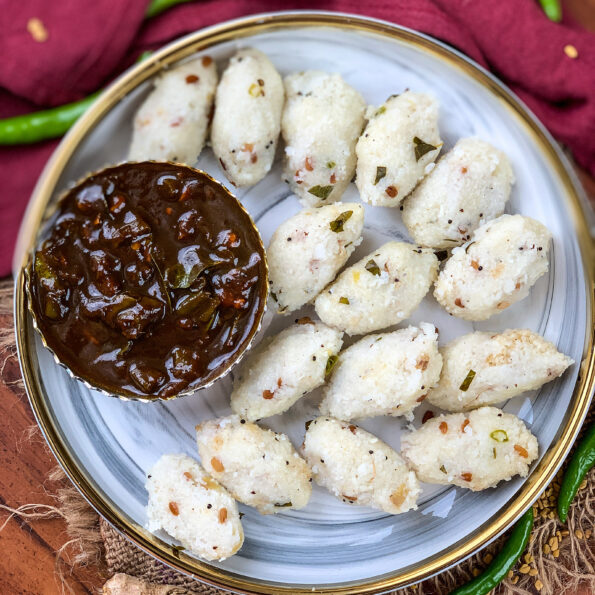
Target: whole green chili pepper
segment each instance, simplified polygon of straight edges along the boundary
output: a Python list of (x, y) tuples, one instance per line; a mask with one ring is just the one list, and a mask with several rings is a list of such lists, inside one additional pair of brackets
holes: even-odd
[(529, 540), (533, 524), (533, 511), (532, 506), (519, 520), (513, 529), (508, 540), (485, 571), (474, 579), (451, 592), (451, 595), (484, 595), (488, 593), (493, 589), (504, 579), (511, 568), (516, 564), (526, 547)]
[(559, 0), (538, 0), (541, 6), (547, 17), (551, 20), (555, 22), (560, 22), (562, 18), (562, 11), (561, 4)]
[(58, 137), (66, 133), (73, 124), (88, 108), (100, 93), (97, 92), (81, 100), (54, 108), (0, 120), (0, 145), (28, 144)]
[(185, 3), (193, 0), (152, 0), (149, 5), (145, 14), (147, 18), (153, 17), (178, 4)]
[(571, 458), (563, 477), (558, 498), (558, 515), (561, 521), (565, 522), (567, 518), (570, 506), (582, 482), (586, 475), (595, 463), (595, 423), (592, 423), (577, 446), (575, 452)]
[[(63, 136), (83, 113), (88, 109), (101, 92), (97, 91), (84, 99), (45, 110), (25, 114), (0, 120), (0, 145), (7, 145), (30, 144)], [(137, 62), (141, 62), (150, 55), (151, 51), (145, 51), (137, 58)]]

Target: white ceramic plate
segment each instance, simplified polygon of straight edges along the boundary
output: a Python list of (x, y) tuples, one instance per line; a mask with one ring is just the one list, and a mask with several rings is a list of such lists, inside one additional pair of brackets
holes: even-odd
[[(228, 414), (231, 378), (227, 377), (205, 391), (170, 402), (126, 402), (90, 391), (57, 365), (30, 327), (20, 283), (17, 293), (18, 334), (23, 369), (33, 406), (52, 448), (79, 488), (112, 523), (157, 557), (207, 581), (240, 591), (271, 592), (326, 590), (357, 593), (378, 592), (419, 579), (457, 561), (504, 530), (530, 504), (551, 477), (569, 447), (586, 410), (592, 376), (588, 369), (577, 386), (578, 363), (556, 381), (505, 404), (504, 410), (518, 414), (539, 438), (540, 458), (526, 480), (518, 478), (481, 493), (426, 484), (416, 511), (394, 517), (368, 508), (348, 506), (316, 486), (307, 508), (266, 517), (242, 505), (246, 541), (239, 554), (219, 564), (205, 564), (183, 552), (177, 559), (171, 552), (172, 539), (164, 533), (152, 537), (144, 528), (147, 496), (144, 486), (146, 470), (164, 453), (183, 452), (195, 457), (194, 425), (202, 420)], [(338, 72), (373, 105), (406, 88), (435, 94), (441, 103), (440, 126), (446, 152), (462, 136), (477, 135), (505, 151), (513, 164), (517, 180), (506, 212), (525, 214), (544, 222), (554, 234), (549, 273), (540, 279), (527, 298), (486, 322), (475, 324), (449, 317), (429, 294), (405, 325), (425, 320), (437, 324), (442, 343), (474, 329), (497, 331), (524, 326), (540, 333), (579, 363), (588, 352), (592, 313), (587, 290), (586, 231), (576, 216), (576, 195), (567, 170), (546, 135), (508, 92), (467, 60), (427, 38), (395, 26), (343, 15), (303, 13), (248, 18), (199, 32), (173, 44), (119, 79), (63, 142), (40, 181), (24, 227), (21, 244), (29, 249), (50, 198), (87, 172), (125, 159), (134, 112), (149, 90), (147, 78), (161, 67), (201, 49), (216, 59), (220, 70), (239, 47), (254, 46), (265, 52), (283, 75), (310, 68)], [(301, 207), (281, 179), (279, 159), (270, 174), (256, 186), (237, 193), (254, 218), (266, 244), (277, 226)], [(389, 239), (409, 240), (398, 210), (366, 206), (364, 241), (349, 262), (355, 261)], [(302, 443), (305, 421), (315, 416), (319, 395), (315, 393), (299, 401), (288, 413), (268, 419), (262, 424), (287, 433), (295, 445)], [(361, 424), (397, 449), (407, 423), (399, 418), (373, 418)], [(210, 150), (205, 149), (196, 166), (227, 183)], [(291, 317), (269, 316), (267, 333), (275, 332), (313, 309), (305, 308)], [(356, 189), (351, 184), (343, 200), (359, 201)], [(428, 408), (425, 403), (416, 410), (415, 426)]]

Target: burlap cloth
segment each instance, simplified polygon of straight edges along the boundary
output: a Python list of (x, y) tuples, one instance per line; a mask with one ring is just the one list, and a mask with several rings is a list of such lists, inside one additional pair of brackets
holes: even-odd
[[(584, 594), (595, 593), (595, 468), (583, 483), (571, 508), (567, 522), (564, 526), (558, 521), (555, 509), (559, 484), (559, 475), (534, 506), (535, 524), (527, 551), (505, 581), (494, 591), (498, 595), (526, 595), (530, 594), (551, 595), (574, 594), (581, 587)], [(112, 577), (103, 588), (105, 595), (181, 595), (187, 593), (216, 595), (224, 592), (195, 581), (152, 558), (134, 545), (99, 517), (70, 483), (58, 467), (50, 476), (57, 502), (54, 513), (66, 518), (71, 539), (69, 552), (60, 551), (57, 555), (68, 555), (71, 563), (104, 565)], [(487, 566), (508, 535), (504, 535), (479, 553), (451, 569), (418, 585), (394, 592), (400, 595), (440, 595), (449, 593), (454, 587), (467, 581)], [(4, 359), (15, 356), (14, 338), (9, 327), (0, 331), (0, 373)], [(0, 280), (0, 311), (6, 316), (12, 309), (12, 282)], [(47, 518), (52, 512), (42, 511), (37, 518)], [(27, 505), (27, 518), (32, 519), (31, 505)]]

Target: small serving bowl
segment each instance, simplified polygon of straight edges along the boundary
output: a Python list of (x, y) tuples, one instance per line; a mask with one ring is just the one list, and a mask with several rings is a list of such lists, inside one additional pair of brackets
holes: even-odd
[(263, 242), (251, 216), (231, 192), (205, 172), (176, 162), (125, 162), (87, 175), (61, 195), (55, 208), (41, 230), (25, 269), (27, 300), (33, 323), (44, 345), (71, 376), (105, 395), (147, 401), (178, 398), (209, 386), (227, 374), (250, 347), (261, 326), (268, 294), (268, 270)]

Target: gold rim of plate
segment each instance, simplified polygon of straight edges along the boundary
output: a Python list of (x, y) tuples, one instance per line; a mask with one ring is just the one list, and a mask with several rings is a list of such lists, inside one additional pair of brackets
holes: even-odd
[[(594, 267), (592, 255), (593, 245), (584, 217), (574, 178), (565, 159), (546, 130), (508, 89), (493, 76), (460, 53), (429, 37), (384, 21), (339, 13), (298, 11), (255, 15), (220, 24), (191, 34), (169, 45), (122, 75), (103, 93), (80, 119), (53, 154), (37, 184), (21, 231), (15, 270), (19, 270), (15, 293), (15, 312), (17, 343), (25, 385), (37, 419), (53, 452), (70, 478), (92, 506), (116, 528), (142, 549), (168, 565), (208, 584), (241, 593), (274, 595), (303, 594), (315, 592), (354, 595), (380, 593), (414, 583), (440, 572), (472, 554), (502, 533), (527, 510), (551, 481), (571, 448), (588, 410), (595, 382)], [(417, 565), (389, 575), (343, 585), (320, 587), (292, 586), (246, 578), (172, 551), (170, 546), (109, 505), (106, 496), (63, 444), (60, 431), (43, 397), (41, 374), (33, 353), (29, 352), (30, 330), (24, 285), (23, 267), (61, 173), (80, 143), (117, 102), (164, 67), (220, 43), (261, 33), (297, 27), (329, 27), (386, 37), (421, 50), (462, 71), (492, 92), (526, 129), (559, 179), (565, 191), (565, 202), (571, 214), (581, 252), (587, 287), (590, 333), (588, 327), (580, 373), (566, 418), (559, 431), (559, 435), (515, 496), (500, 512), (472, 534), (456, 543), (447, 551), (422, 561)]]

